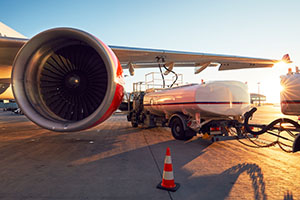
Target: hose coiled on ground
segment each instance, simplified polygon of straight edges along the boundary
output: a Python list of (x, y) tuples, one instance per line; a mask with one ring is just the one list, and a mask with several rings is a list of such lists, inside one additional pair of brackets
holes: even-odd
[(296, 122), (290, 119), (286, 118), (280, 118), (273, 121), (269, 124), (265, 126), (263, 126), (261, 130), (257, 131), (253, 131), (249, 125), (249, 119), (252, 117), (253, 113), (257, 111), (257, 108), (254, 107), (249, 111), (244, 114), (244, 119), (245, 117), (244, 124), (245, 130), (249, 133), (253, 134), (254, 135), (260, 135), (267, 132), (268, 131), (273, 129), (276, 124), (281, 123), (288, 123), (292, 124), (295, 128), (299, 128), (300, 130), (300, 125)]

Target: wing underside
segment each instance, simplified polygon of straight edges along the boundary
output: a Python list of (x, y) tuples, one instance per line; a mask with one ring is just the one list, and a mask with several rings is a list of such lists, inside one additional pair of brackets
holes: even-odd
[(134, 48), (126, 47), (110, 46), (119, 59), (124, 69), (129, 68), (131, 63), (136, 68), (148, 68), (157, 67), (157, 63), (173, 63), (175, 67), (183, 67), (219, 66), (219, 70), (229, 70), (236, 69), (253, 68), (257, 68), (272, 67), (279, 60), (246, 57), (215, 54), (200, 53), (163, 50), (150, 49)]
[[(199, 72), (210, 66), (218, 66), (220, 70), (226, 70), (250, 68), (257, 68), (272, 67), (274, 63), (278, 62), (280, 60), (255, 58), (236, 56), (203, 53), (187, 52), (154, 49), (134, 48), (130, 47), (110, 46), (118, 58), (124, 70), (131, 67), (136, 68), (150, 68), (157, 67), (158, 63), (163, 64), (171, 64), (176, 67), (194, 67), (199, 68), (198, 71)], [(7, 78), (10, 78), (11, 67), (15, 57), (20, 48), (28, 41), (27, 39), (15, 38), (0, 37), (0, 83)]]

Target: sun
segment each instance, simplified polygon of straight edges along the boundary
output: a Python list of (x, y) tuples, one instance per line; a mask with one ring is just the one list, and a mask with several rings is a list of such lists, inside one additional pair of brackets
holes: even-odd
[(261, 81), (259, 86), (260, 88), (260, 93), (266, 96), (266, 102), (275, 103), (280, 103), (280, 94), (285, 88), (280, 83), (280, 76), (288, 73), (288, 69), (291, 68), (291, 64), (287, 64), (287, 63), (281, 61), (281, 62), (276, 63), (270, 71), (265, 75), (265, 79)]
[(261, 89), (261, 94), (265, 95), (266, 97), (266, 102), (273, 103), (280, 103), (280, 92), (282, 87), (281, 87), (280, 83), (280, 79), (278, 78), (272, 78), (274, 79), (269, 79), (262, 81), (260, 85)]
[(273, 67), (273, 69), (277, 69), (275, 70), (282, 69), (286, 69), (292, 64), (288, 63), (287, 63), (283, 61), (278, 61), (280, 62), (275, 63)]
[(280, 84), (280, 92), (283, 92), (285, 90), (285, 86), (284, 86)]

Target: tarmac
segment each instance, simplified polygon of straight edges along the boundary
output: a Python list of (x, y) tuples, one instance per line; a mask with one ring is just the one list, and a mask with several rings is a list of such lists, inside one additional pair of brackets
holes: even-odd
[[(210, 143), (195, 136), (191, 141), (178, 141), (173, 138), (169, 128), (154, 128), (150, 129), (134, 128), (126, 120), (126, 115), (116, 114), (102, 124), (92, 129), (74, 133), (56, 133), (41, 128), (32, 123), (24, 116), (17, 115), (10, 112), (0, 112), (0, 199), (131, 199), (154, 199), (163, 200), (176, 199), (180, 200), (187, 199), (300, 199), (300, 164), (300, 153), (285, 153), (277, 146), (263, 149), (247, 147), (235, 140)], [(175, 193), (157, 189), (156, 185), (162, 180), (165, 152), (167, 147), (170, 147), (175, 179), (181, 186)], [(260, 107), (254, 118), (256, 123), (267, 123), (281, 116), (279, 107), (268, 106)]]

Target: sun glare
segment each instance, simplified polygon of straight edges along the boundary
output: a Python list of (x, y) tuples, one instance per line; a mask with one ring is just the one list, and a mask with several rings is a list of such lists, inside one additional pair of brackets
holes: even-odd
[(267, 79), (261, 82), (261, 94), (265, 95), (266, 97), (266, 101), (272, 103), (279, 103), (280, 101), (280, 93), (281, 89), (280, 80), (277, 76), (277, 78)]
[(280, 83), (280, 76), (283, 75), (287, 74), (288, 70), (288, 68), (292, 68), (291, 64), (286, 63), (282, 61), (281, 61), (277, 63), (276, 63), (268, 74), (266, 74), (266, 78), (265, 79), (261, 81), (260, 88), (261, 94), (265, 95), (267, 100), (266, 101), (266, 102), (275, 103), (280, 103), (280, 92), (282, 92), (285, 88)]
[(276, 69), (284, 68), (288, 68), (286, 67), (290, 65), (290, 64), (283, 61), (279, 61), (279, 62), (274, 64), (273, 68), (278, 68)]
[(286, 88), (282, 85), (280, 85), (280, 92), (283, 92), (285, 89)]

